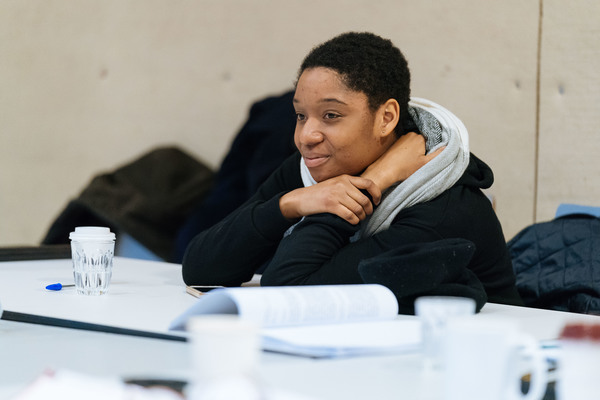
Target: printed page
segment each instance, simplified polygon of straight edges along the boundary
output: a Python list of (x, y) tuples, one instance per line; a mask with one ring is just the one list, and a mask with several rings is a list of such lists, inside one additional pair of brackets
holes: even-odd
[(363, 284), (359, 285), (331, 285), (309, 286), (228, 288), (214, 290), (203, 296), (189, 309), (172, 322), (170, 329), (184, 329), (186, 320), (194, 315), (213, 314), (239, 314), (241, 318), (253, 321), (265, 328), (272, 327), (366, 321), (392, 319), (397, 315), (398, 309), (396, 298), (389, 289), (381, 285)]
[(421, 346), (421, 325), (417, 318), (407, 318), (401, 320), (365, 321), (357, 323), (348, 323), (286, 327), (266, 329), (262, 330), (262, 346), (264, 350), (318, 358), (325, 357), (334, 357), (413, 352), (419, 350)]

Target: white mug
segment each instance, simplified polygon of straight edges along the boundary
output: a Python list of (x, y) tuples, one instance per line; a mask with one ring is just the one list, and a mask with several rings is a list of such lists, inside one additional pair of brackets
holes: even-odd
[[(461, 318), (447, 322), (445, 343), (445, 366), (444, 391), (446, 400), (519, 400), (542, 400), (545, 394), (548, 381), (548, 365), (540, 346), (533, 337), (520, 332), (515, 321), (502, 318), (490, 318), (480, 315), (467, 318)], [(529, 373), (531, 377), (529, 389), (525, 395), (521, 390), (521, 378)]]

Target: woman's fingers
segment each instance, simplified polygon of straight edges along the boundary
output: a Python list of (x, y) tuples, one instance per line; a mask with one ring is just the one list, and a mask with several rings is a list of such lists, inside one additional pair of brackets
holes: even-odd
[(347, 188), (345, 193), (340, 193), (338, 199), (340, 203), (348, 212), (344, 211), (337, 214), (342, 218), (353, 224), (356, 224), (363, 220), (374, 212), (374, 204), (378, 204), (381, 197), (381, 193), (378, 187), (372, 181), (364, 178), (344, 175), (341, 178), (349, 184), (344, 186)]
[(309, 187), (297, 189), (284, 195), (280, 200), (280, 208), (284, 216), (291, 219), (319, 213), (329, 213), (334, 214), (353, 224), (357, 224), (373, 212), (374, 204), (378, 204), (381, 198), (381, 193), (378, 187), (370, 179), (346, 175), (341, 175)]
[(438, 149), (434, 152), (424, 156), (425, 161), (423, 165), (430, 161), (434, 158), (438, 156), (446, 147), (447, 146), (444, 146)]

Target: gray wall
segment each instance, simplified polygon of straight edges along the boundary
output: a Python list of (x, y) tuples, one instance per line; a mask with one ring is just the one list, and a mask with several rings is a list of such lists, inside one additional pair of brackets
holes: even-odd
[(599, 122), (600, 86), (600, 2), (593, 0), (515, 0), (493, 1), (469, 0), (328, 0), (247, 1), (175, 0), (2, 0), (0, 8), (0, 245), (36, 244), (69, 199), (76, 196), (95, 174), (116, 168), (157, 145), (178, 144), (213, 167), (219, 165), (233, 137), (246, 118), (249, 105), (257, 99), (291, 88), (299, 63), (312, 46), (346, 30), (368, 30), (392, 39), (408, 58), (413, 77), (413, 95), (437, 101), (457, 114), (469, 129), (472, 151), (491, 165), (497, 178), (491, 190), (507, 239), (532, 222), (551, 219), (558, 204), (565, 201), (600, 206), (600, 164), (596, 161), (600, 148)]

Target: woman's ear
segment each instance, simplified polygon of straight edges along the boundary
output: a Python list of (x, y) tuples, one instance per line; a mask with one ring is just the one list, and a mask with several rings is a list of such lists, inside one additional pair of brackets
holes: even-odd
[(386, 136), (393, 132), (397, 125), (399, 121), (400, 113), (400, 107), (398, 102), (394, 99), (389, 99), (380, 107), (381, 117), (381, 132), (382, 136)]

